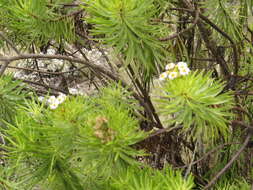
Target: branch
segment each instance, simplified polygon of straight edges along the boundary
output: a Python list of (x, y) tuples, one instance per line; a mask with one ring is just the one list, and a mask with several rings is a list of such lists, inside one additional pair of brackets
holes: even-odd
[[(232, 46), (233, 50), (233, 59), (234, 71), (234, 75), (237, 75), (239, 67), (238, 58), (238, 54), (236, 46), (236, 44), (233, 40), (228, 34), (223, 31), (216, 25), (205, 16), (203, 14), (199, 13), (199, 17), (208, 24), (219, 33), (224, 37), (229, 40)], [(189, 4), (190, 3), (184, 1), (185, 5), (189, 8), (172, 8), (169, 10), (177, 10), (186, 11), (192, 14), (196, 11), (192, 9), (194, 8)], [(233, 88), (235, 85), (236, 80), (236, 76), (233, 76), (234, 79), (231, 84)], [(225, 70), (228, 70), (228, 67), (223, 64), (225, 66), (223, 66)], [(213, 50), (209, 49), (213, 52), (212, 53), (216, 52)], [(223, 62), (225, 61), (220, 60)], [(221, 65), (222, 67), (222, 64)]]
[[(11, 41), (12, 40), (9, 40), (1, 31), (0, 33), (0, 37), (4, 39), (6, 42), (6, 43), (10, 45), (10, 46), (16, 53), (17, 54), (19, 55), (20, 53), (19, 51)], [(1, 67), (0, 72), (0, 76), (2, 76), (10, 62), (8, 61), (4, 61), (4, 63)]]
[[(203, 14), (199, 13), (199, 18), (201, 18), (203, 20), (218, 32), (223, 36), (228, 39), (231, 43), (231, 44), (235, 44), (231, 37), (226, 33), (223, 31), (216, 25), (205, 16)], [(187, 12), (191, 13), (191, 14), (195, 12), (195, 10), (187, 8), (170, 8), (170, 10), (186, 11)]]
[(61, 92), (65, 94), (70, 94), (68, 92), (61, 89), (56, 88), (48, 85), (37, 82), (32, 81), (28, 80), (24, 80), (22, 79), (20, 80), (26, 83), (29, 83), (34, 85), (41, 86), (47, 89), (51, 89), (56, 91)]
[(56, 72), (44, 71), (36, 69), (27, 68), (23, 67), (9, 66), (6, 67), (9, 68), (20, 70), (24, 70), (27, 71), (36, 72), (44, 74), (53, 75), (61, 75), (67, 73), (69, 73), (82, 70), (82, 69), (87, 67), (88, 66), (83, 66), (79, 68), (73, 69), (68, 71)]
[(161, 134), (165, 133), (169, 133), (175, 130), (183, 128), (183, 126), (175, 126), (177, 127), (168, 128), (170, 127), (166, 128), (163, 128), (156, 131), (152, 133), (145, 139), (144, 140), (148, 139)]
[(251, 116), (249, 112), (248, 112), (244, 109), (242, 107), (236, 106), (231, 109), (238, 111), (238, 113), (245, 113), (243, 114), (247, 115), (248, 119), (251, 120)]
[(230, 161), (226, 164), (224, 168), (217, 173), (214, 177), (204, 188), (204, 190), (206, 190), (212, 187), (219, 178), (230, 168), (235, 160), (239, 157), (242, 152), (247, 146), (252, 136), (252, 134), (250, 131), (249, 133), (246, 137), (244, 142), (240, 149), (235, 153)]
[(54, 22), (63, 20), (69, 17), (71, 17), (79, 14), (83, 12), (85, 10), (82, 9), (80, 10), (78, 10), (70, 13), (66, 15), (61, 16), (57, 18), (49, 20), (50, 22)]
[[(237, 142), (230, 142), (232, 143), (227, 143), (220, 145), (204, 154), (202, 157), (192, 163), (192, 165), (194, 165), (200, 162), (206, 158), (208, 156), (212, 154), (226, 146), (228, 146), (234, 144), (241, 144)], [(174, 169), (180, 169), (188, 167), (188, 165), (184, 165), (184, 166), (175, 167)]]
[(235, 95), (239, 96), (237, 95), (243, 95), (248, 96), (249, 95), (253, 95), (253, 91), (248, 91), (246, 92), (235, 92)]
[(232, 125), (239, 125), (243, 127), (247, 128), (253, 131), (253, 126), (248, 125), (241, 121), (235, 120), (233, 120), (232, 123)]
[[(1, 75), (1, 70), (5, 70), (6, 69), (8, 65), (9, 64), (14, 61), (27, 59), (31, 58), (32, 59), (38, 58), (36, 59), (56, 59), (65, 60), (71, 62), (79, 63), (85, 65), (89, 67), (93, 70), (99, 74), (103, 74), (110, 79), (116, 82), (120, 82), (122, 86), (123, 87), (127, 89), (128, 91), (132, 93), (134, 98), (139, 101), (140, 105), (144, 107), (146, 109), (144, 110), (149, 110), (149, 107), (147, 106), (147, 102), (144, 101), (142, 97), (141, 97), (136, 93), (134, 91), (128, 84), (118, 78), (119, 77), (115, 75), (109, 71), (106, 70), (101, 66), (93, 64), (85, 60), (79, 58), (75, 58), (67, 56), (59, 55), (55, 55), (37, 54), (21, 54), (17, 56), (7, 57), (0, 57), (0, 62), (5, 62), (5, 69), (4, 68), (4, 67), (1, 68), (0, 73)], [(156, 124), (158, 128), (162, 128), (161, 124), (158, 121)]]
[(192, 29), (197, 23), (199, 19), (199, 10), (196, 10), (195, 13), (195, 18), (192, 25), (189, 27), (183, 30), (180, 30), (182, 31), (176, 33), (164, 38), (161, 38), (160, 41), (166, 41), (176, 38), (180, 35)]
[(1, 31), (0, 33), (0, 37), (6, 41), (7, 43), (8, 44), (9, 44), (14, 51), (18, 54), (20, 54), (20, 52), (19, 51), (11, 41), (12, 40), (9, 40)]
[[(28, 59), (30, 58), (35, 59), (33, 58), (42, 59), (56, 59), (65, 60), (71, 62), (79, 63), (87, 66), (103, 74), (104, 74), (113, 80), (118, 81), (120, 79), (109, 71), (106, 70), (102, 67), (98, 65), (92, 64), (87, 61), (78, 58), (74, 58), (62, 55), (55, 55), (37, 54), (21, 54), (17, 56), (7, 57), (0, 57), (0, 61), (7, 63), (7, 67), (8, 65), (8, 64), (14, 61)], [(1, 75), (1, 70), (0, 73)]]
[(224, 37), (229, 40), (232, 46), (233, 52), (233, 59), (234, 69), (234, 73), (232, 74), (237, 75), (239, 67), (238, 60), (238, 54), (236, 44), (230, 36), (219, 28), (219, 27), (212, 22), (206, 17), (203, 15), (199, 16), (208, 24), (218, 32)]
[(68, 18), (79, 14), (83, 12), (85, 10), (78, 10), (73, 12), (72, 12), (66, 15), (63, 15), (53, 19), (45, 19), (41, 18), (38, 16), (30, 12), (27, 13), (28, 15), (38, 20), (40, 20), (44, 22), (57, 22)]
[(5, 64), (1, 65), (0, 72), (0, 76), (2, 76), (5, 71), (10, 63), (9, 61), (4, 61), (4, 63)]

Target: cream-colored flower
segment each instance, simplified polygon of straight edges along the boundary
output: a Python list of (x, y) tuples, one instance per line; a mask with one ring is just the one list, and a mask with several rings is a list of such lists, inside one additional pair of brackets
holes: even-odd
[(50, 104), (56, 101), (56, 97), (54, 96), (50, 96), (47, 101), (48, 104)]
[(180, 75), (188, 75), (190, 71), (191, 70), (187, 67), (185, 68), (184, 68), (179, 71), (180, 73)]
[(187, 68), (188, 68), (187, 63), (183, 62), (178, 62), (177, 65), (178, 69), (181, 70)]
[(41, 96), (39, 97), (38, 98), (38, 99), (40, 102), (44, 102), (45, 101), (45, 97)]
[(174, 63), (170, 63), (168, 64), (167, 64), (165, 68), (166, 70), (170, 70), (174, 68), (175, 68), (175, 64)]
[(166, 79), (168, 75), (167, 72), (164, 72), (160, 74), (159, 79), (160, 80), (162, 81)]
[(58, 99), (54, 96), (50, 96), (47, 101), (48, 105), (49, 105), (50, 109), (56, 109), (58, 106), (60, 104)]
[(60, 102), (56, 99), (55, 101), (49, 104), (50, 109), (56, 109), (58, 107), (59, 103)]
[(60, 104), (64, 102), (66, 98), (66, 95), (62, 93), (57, 97), (57, 99), (59, 103)]
[(168, 76), (168, 78), (172, 80), (176, 78), (178, 76), (178, 72), (170, 72)]

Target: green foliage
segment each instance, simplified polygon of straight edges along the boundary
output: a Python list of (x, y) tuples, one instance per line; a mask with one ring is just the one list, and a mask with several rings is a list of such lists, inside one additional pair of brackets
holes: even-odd
[(129, 165), (136, 165), (137, 163), (134, 158), (143, 154), (142, 152), (134, 149), (130, 146), (145, 138), (146, 134), (138, 130), (138, 121), (131, 115), (132, 109), (127, 107), (124, 101), (118, 100), (125, 96), (122, 91), (120, 96), (113, 97), (113, 94), (119, 95), (120, 90), (112, 88), (110, 90), (106, 89), (105, 91), (110, 92), (111, 98), (101, 95), (95, 98), (90, 98), (81, 97), (69, 98), (55, 110), (45, 109), (44, 104), (38, 104), (35, 100), (31, 101), (27, 101), (27, 107), (20, 107), (17, 115), (15, 119), (15, 124), (7, 123), (9, 128), (1, 130), (4, 132), (7, 143), (3, 148), (7, 150), (6, 155), (9, 167), (14, 169), (16, 178), (24, 189), (30, 189), (38, 184), (48, 189), (64, 189), (68, 190), (75, 189), (79, 190), (104, 181), (113, 175), (117, 175), (118, 172)]
[[(244, 23), (240, 23), (240, 19), (245, 15), (240, 15), (240, 9), (241, 7), (238, 0), (238, 2), (232, 2), (228, 0), (213, 0), (211, 1), (207, 1), (203, 2), (203, 8), (207, 8), (206, 15), (211, 15), (212, 19), (217, 26), (227, 33), (233, 40), (238, 41), (242, 40), (243, 37), (241, 31)], [(222, 39), (224, 38), (219, 38)]]
[(72, 2), (70, 1), (55, 1), (51, 4), (46, 0), (35, 0), (37, 1), (29, 0), (0, 0), (0, 14), (1, 18), (0, 23), (1, 28), (5, 29), (8, 33), (12, 40), (20, 44), (24, 45), (28, 45), (33, 42), (38, 45), (42, 45), (53, 39), (59, 42), (63, 38), (67, 41), (73, 40), (74, 36), (74, 28), (73, 21), (71, 17), (64, 17), (68, 12), (64, 13), (60, 11), (58, 3), (62, 2), (63, 3)]
[(12, 76), (10, 75), (6, 75), (1, 77), (0, 78), (0, 116), (1, 120), (5, 120), (9, 122), (12, 122), (13, 118), (16, 113), (16, 109), (18, 105), (22, 104), (23, 100), (24, 102), (25, 94), (21, 92), (23, 88), (21, 84), (21, 81), (14, 80)]
[(164, 55), (163, 44), (157, 40), (160, 35), (162, 25), (155, 24), (151, 24), (150, 21), (156, 13), (156, 10), (152, 0), (103, 0), (105, 1), (97, 0), (93, 1), (89, 1), (86, 9), (90, 14), (90, 19), (87, 21), (95, 25), (95, 27), (92, 31), (101, 41), (115, 48), (117, 54), (122, 53), (127, 64), (131, 64), (135, 69), (137, 75), (145, 81), (149, 81), (154, 74), (157, 73), (157, 64), (159, 65), (164, 59)]
[[(7, 121), (10, 123), (14, 123), (14, 117), (16, 116), (18, 109), (19, 106), (22, 105), (25, 98), (26, 93), (22, 92), (23, 88), (21, 81), (16, 80), (15, 81), (11, 75), (5, 75), (0, 77), (0, 124), (1, 122), (0, 131), (0, 143), (4, 143), (4, 141), (2, 141), (3, 134), (2, 134), (1, 130), (3, 130), (6, 126), (2, 120)], [(4, 167), (4, 164), (3, 149), (0, 148), (0, 189), (12, 190), (17, 189), (18, 189), (18, 185), (10, 179), (12, 174), (7, 167)]]
[[(0, 31), (8, 38), (0, 41), (0, 46), (9, 47), (13, 44), (22, 53), (16, 58), (25, 59), (22, 50), (23, 45), (36, 54), (39, 49), (44, 52), (51, 47), (68, 56), (73, 68), (87, 61), (87, 68), (80, 70), (97, 88), (108, 83), (110, 79), (123, 80), (124, 86), (135, 92), (134, 98), (138, 99), (140, 106), (125, 89), (116, 85), (101, 89), (94, 97), (68, 97), (66, 101), (53, 110), (46, 102), (42, 103), (36, 99), (28, 100), (23, 104), (24, 96), (20, 82), (14, 81), (11, 76), (0, 77), (0, 135), (4, 137), (5, 142), (0, 146), (0, 157), (5, 162), (0, 167), (0, 188), (24, 190), (38, 188), (48, 190), (81, 190), (85, 189), (98, 190), (150, 189), (173, 190), (191, 190), (194, 186), (192, 175), (186, 179), (182, 178), (182, 173), (166, 167), (158, 171), (143, 164), (148, 163), (158, 169), (167, 162), (177, 166), (189, 165), (185, 175), (192, 170), (198, 179), (202, 178), (208, 181), (225, 166), (241, 145), (232, 142), (241, 142), (245, 136), (245, 130), (233, 125), (229, 129), (230, 121), (234, 119), (231, 108), (235, 105), (231, 93), (223, 91), (224, 85), (221, 81), (223, 76), (231, 82), (230, 77), (236, 76), (235, 92), (236, 110), (241, 110), (236, 119), (237, 123), (250, 124), (253, 117), (252, 92), (252, 17), (252, 0), (233, 1), (229, 0), (197, 1), (186, 1), (192, 6), (186, 7), (182, 1), (162, 0), (85, 0), (81, 1), (65, 0), (0, 0)], [(150, 97), (150, 85), (163, 65), (168, 61), (177, 61), (180, 60), (190, 60), (191, 69), (200, 68), (211, 70), (218, 80), (211, 78), (211, 73), (205, 74), (197, 71), (165, 82), (158, 103), (161, 115), (157, 115)], [(248, 178), (252, 163), (244, 163), (251, 157), (250, 152), (246, 148), (229, 169), (218, 179), (225, 182), (213, 187), (219, 190), (250, 189), (246, 181), (239, 182), (235, 180), (242, 174)], [(114, 49), (119, 62), (125, 64), (126, 71), (116, 68), (111, 71), (102, 65), (96, 65), (93, 61), (94, 56), (82, 50), (87, 47), (100, 49), (105, 59), (113, 69), (115, 59), (111, 59), (111, 52), (107, 58), (103, 51), (106, 46), (100, 47), (100, 42)], [(165, 131), (159, 119), (164, 117), (170, 118), (165, 123), (178, 130)], [(67, 83), (77, 75), (64, 72), (64, 88), (73, 82)], [(40, 82), (49, 82), (42, 77), (47, 75), (42, 64), (36, 64), (36, 69), (41, 69)], [(214, 142), (221, 145), (210, 154), (206, 154), (210, 147), (209, 145)], [(228, 64), (228, 73), (222, 73), (218, 68), (223, 62)], [(140, 127), (146, 130), (160, 128), (147, 139), (148, 134), (140, 130)], [(158, 40), (171, 33), (172, 38), (165, 42)], [(194, 15), (195, 9), (200, 13), (196, 25)], [(146, 153), (140, 147), (145, 147), (151, 155), (146, 159)], [(228, 146), (223, 144), (229, 137), (231, 141)], [(136, 156), (141, 156), (145, 161), (138, 162)], [(60, 80), (59, 73), (50, 74)], [(206, 16), (215, 26), (201, 16)], [(195, 167), (191, 167), (193, 161)], [(138, 109), (142, 106), (143, 110)]]
[(115, 179), (114, 183), (112, 183), (112, 186), (117, 190), (171, 190), (191, 190), (194, 186), (193, 177), (191, 176), (184, 180), (180, 171), (174, 171), (169, 167), (165, 167), (162, 171), (156, 170), (149, 168), (145, 168), (141, 169), (137, 168), (128, 168), (128, 169), (123, 175), (118, 178)]
[(224, 84), (211, 78), (209, 73), (207, 74), (195, 72), (186, 76), (177, 78), (173, 80), (166, 81), (162, 89), (162, 96), (160, 100), (158, 100), (160, 104), (161, 114), (164, 115), (169, 115), (172, 117), (167, 121), (169, 125), (170, 124), (182, 124), (184, 128), (184, 131), (190, 131), (192, 135), (195, 139), (203, 138), (205, 140), (212, 140), (222, 135), (227, 138), (228, 134), (228, 117), (231, 116), (231, 109), (233, 105), (233, 99), (230, 93), (224, 93), (222, 92)]
[(10, 186), (9, 183), (5, 178), (4, 180), (5, 176), (5, 169), (1, 164), (0, 167), (0, 189), (2, 189), (6, 188), (7, 189), (9, 185), (10, 188), (11, 184)]
[(238, 181), (240, 180), (235, 180), (232, 182), (218, 183), (220, 184), (216, 185), (215, 190), (240, 190), (238, 189), (243, 190), (248, 190), (250, 189), (250, 185), (247, 183), (245, 179), (241, 179), (243, 180)]

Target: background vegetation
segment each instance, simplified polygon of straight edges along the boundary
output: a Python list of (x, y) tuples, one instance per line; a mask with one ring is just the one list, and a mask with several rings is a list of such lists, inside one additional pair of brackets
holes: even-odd
[[(56, 189), (76, 190), (87, 189), (122, 190), (126, 189), (165, 190), (215, 189), (220, 190), (253, 189), (252, 137), (253, 131), (253, 0), (205, 0), (201, 1), (187, 0), (83, 0), (79, 1), (67, 0), (0, 0), (0, 63), (0, 104), (1, 108), (0, 137), (0, 189)], [(70, 87), (74, 83), (88, 82), (94, 89), (91, 96), (71, 95)], [(22, 78), (12, 74), (21, 70), (36, 74), (34, 79)], [(96, 55), (92, 52), (99, 52), (104, 61), (103, 63), (95, 62), (89, 58)], [(58, 65), (52, 70), (45, 70), (43, 64)], [(180, 62), (187, 63), (184, 73), (179, 68)], [(169, 68), (169, 63), (174, 63), (173, 68)], [(20, 67), (20, 62), (27, 63)], [(173, 71), (179, 76), (172, 76)]]

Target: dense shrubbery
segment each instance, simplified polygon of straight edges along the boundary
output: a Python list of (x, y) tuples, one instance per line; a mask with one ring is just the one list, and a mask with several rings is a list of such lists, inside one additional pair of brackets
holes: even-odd
[[(81, 190), (85, 189), (100, 190), (122, 190), (126, 189), (139, 190), (168, 190), (215, 189), (219, 190), (250, 189), (252, 181), (252, 137), (253, 133), (252, 42), (252, 13), (253, 5), (251, 0), (232, 1), (224, 0), (194, 2), (183, 0), (176, 1), (164, 0), (85, 0), (81, 1), (63, 0), (52, 1), (44, 0), (0, 0), (0, 45), (2, 52), (0, 56), (0, 109), (0, 189), (10, 189)], [(96, 89), (92, 96), (78, 95), (70, 95), (70, 84), (84, 82)], [(9, 74), (10, 68), (39, 73), (34, 80), (17, 80)], [(58, 64), (57, 59), (69, 63), (67, 72), (62, 66), (52, 71), (44, 71), (40, 65), (45, 60), (53, 60), (54, 64)], [(85, 53), (96, 48), (106, 65), (92, 62)], [(16, 67), (14, 62), (29, 60), (29, 67)], [(22, 82), (37, 85), (33, 90)], [(60, 80), (58, 86), (49, 80), (53, 79)]]

